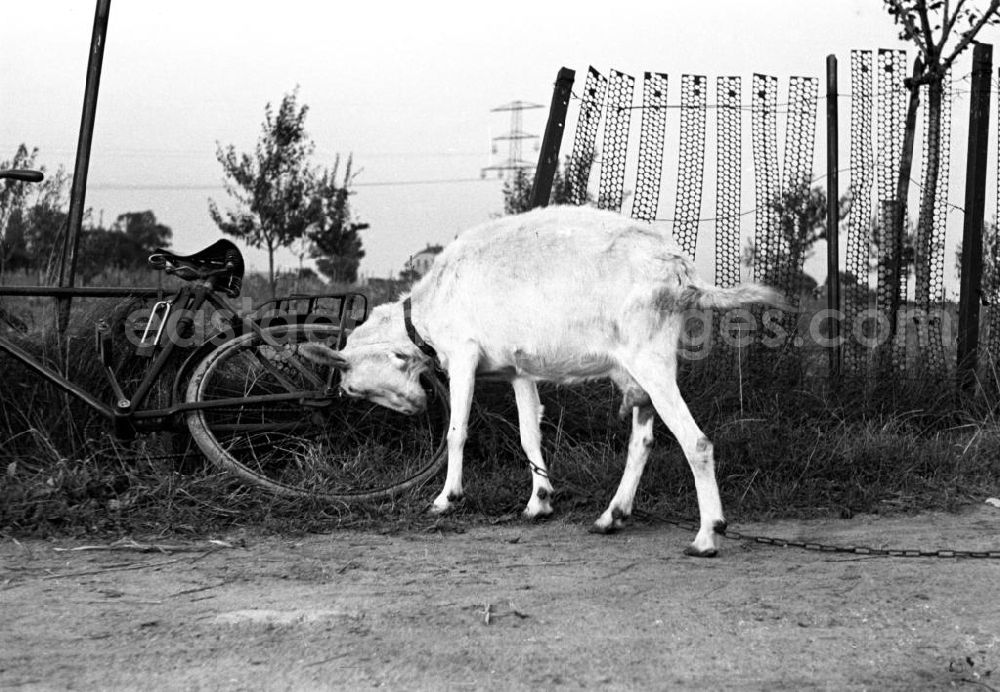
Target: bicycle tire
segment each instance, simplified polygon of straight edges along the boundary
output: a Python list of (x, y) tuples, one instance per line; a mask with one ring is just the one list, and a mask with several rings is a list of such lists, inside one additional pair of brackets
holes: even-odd
[[(280, 496), (313, 498), (343, 504), (389, 499), (423, 484), (441, 469), (446, 459), (446, 434), (449, 413), (447, 388), (435, 372), (423, 379), (428, 393), (428, 410), (415, 416), (407, 416), (369, 402), (341, 397), (334, 392), (339, 374), (298, 354), (296, 346), (306, 340), (321, 340), (333, 347), (337, 342), (340, 327), (327, 323), (276, 326), (240, 335), (207, 354), (194, 370), (187, 386), (186, 401), (209, 405), (217, 399), (240, 399), (232, 405), (194, 409), (186, 413), (186, 422), (196, 444), (211, 462), (241, 479)], [(285, 401), (247, 401), (246, 397), (276, 394), (292, 398)]]

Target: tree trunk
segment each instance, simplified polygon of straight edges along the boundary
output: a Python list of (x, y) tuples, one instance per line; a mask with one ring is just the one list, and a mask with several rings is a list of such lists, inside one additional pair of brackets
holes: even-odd
[(276, 297), (276, 284), (274, 264), (275, 241), (269, 239), (267, 243), (269, 266), (269, 278), (270, 296), (273, 301)]
[(302, 276), (303, 265), (304, 259), (304, 254), (299, 253), (299, 260), (298, 271), (295, 278), (293, 286), (293, 293), (298, 293)]
[(941, 79), (934, 79), (928, 85), (928, 119), (926, 161), (927, 174), (921, 194), (915, 249), (914, 266), (916, 282), (916, 291), (915, 296), (917, 307), (926, 309), (930, 308), (930, 277), (932, 266), (931, 253), (933, 249), (930, 242), (933, 229), (941, 155), (941, 121), (943, 90), (943, 83)]

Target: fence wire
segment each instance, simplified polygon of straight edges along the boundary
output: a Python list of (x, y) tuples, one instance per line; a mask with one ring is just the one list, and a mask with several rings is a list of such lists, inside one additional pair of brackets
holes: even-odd
[(715, 252), (715, 282), (722, 287), (732, 287), (739, 283), (741, 276), (740, 231), (740, 213), (742, 178), (742, 149), (741, 145), (742, 115), (739, 107), (741, 95), (741, 78), (737, 76), (717, 78), (716, 97), (719, 107), (717, 118), (716, 211)]
[(782, 216), (777, 239), (771, 244), (778, 249), (776, 282), (775, 286), (784, 291), (793, 305), (797, 305), (802, 288), (802, 280), (804, 265), (804, 239), (814, 230), (808, 226), (812, 221), (804, 216), (805, 205), (809, 199), (815, 141), (815, 126), (817, 102), (818, 81), (814, 78), (792, 76), (789, 82), (789, 107), (786, 125), (786, 135), (782, 181), (782, 199), (773, 201), (782, 208)]
[[(721, 77), (716, 78), (716, 99), (718, 106), (716, 121), (716, 186), (715, 241), (715, 284), (721, 287), (731, 287), (740, 283), (742, 266), (741, 247), (741, 216), (740, 212), (742, 179), (742, 112), (740, 106), (742, 79), (738, 76)], [(715, 324), (713, 338), (715, 349), (726, 348), (727, 353), (733, 349), (727, 344), (720, 321)], [(733, 354), (736, 359), (742, 358), (742, 354), (737, 349)]]
[(633, 218), (650, 221), (656, 218), (659, 202), (663, 160), (667, 111), (668, 74), (645, 72), (643, 82), (643, 108), (642, 112), (636, 185), (631, 214)]
[(588, 201), (588, 187), (591, 169), (595, 158), (596, 139), (607, 90), (608, 79), (591, 66), (586, 79), (575, 131), (572, 153), (567, 165), (566, 176), (570, 191), (571, 203), (581, 205)]
[(598, 208), (620, 211), (622, 207), (628, 143), (631, 125), (632, 105), (635, 81), (633, 77), (618, 71), (612, 70), (608, 83), (608, 97), (607, 114), (604, 130), (598, 201)]
[(764, 282), (776, 272), (772, 261), (775, 255), (772, 249), (778, 223), (774, 202), (777, 197), (780, 184), (778, 164), (777, 125), (776, 109), (778, 82), (776, 77), (754, 73), (752, 82), (751, 138), (755, 180), (755, 199), (757, 212), (755, 216), (754, 243), (755, 260), (753, 264), (754, 280)]
[(707, 90), (707, 80), (705, 76), (684, 74), (681, 81), (681, 113), (678, 170), (673, 229), (674, 238), (689, 257), (694, 257), (696, 251), (703, 183), (705, 148)]
[(898, 179), (904, 138), (907, 95), (903, 85), (905, 77), (905, 51), (879, 50), (877, 77), (879, 95), (876, 114), (878, 203), (878, 238), (876, 243), (878, 254), (878, 284), (876, 302), (879, 314), (889, 316), (888, 334), (879, 334), (879, 342), (886, 344), (883, 366), (899, 369), (905, 368), (905, 322), (901, 321), (898, 308), (903, 304), (905, 283), (900, 271), (903, 259), (902, 226), (905, 210), (900, 211), (897, 196)]
[[(751, 267), (754, 281), (767, 283), (776, 271), (774, 246), (779, 224), (775, 203), (780, 187), (777, 133), (777, 103), (778, 81), (776, 77), (755, 73), (752, 78), (751, 140), (754, 171), (756, 207)], [(759, 366), (766, 362), (765, 350), (760, 343), (763, 337), (761, 330), (755, 330), (753, 337), (755, 345), (750, 354), (753, 363)], [(762, 323), (763, 309), (758, 306), (752, 310), (756, 323)]]
[[(990, 364), (995, 372), (1000, 372), (1000, 164), (997, 168), (997, 201), (995, 222), (984, 231), (982, 292), (987, 305), (988, 312), (986, 335), (984, 341)], [(998, 110), (997, 127), (997, 161), (1000, 161), (1000, 87), (997, 91)]]
[[(755, 213), (751, 247), (753, 279), (779, 287), (793, 303), (799, 301), (805, 280), (803, 242), (814, 229), (804, 211), (811, 189), (819, 83), (815, 78), (790, 77), (787, 102), (778, 103), (778, 78), (754, 73), (749, 94), (743, 94), (741, 77), (716, 77), (715, 103), (708, 105), (708, 80), (701, 75), (682, 75), (680, 105), (667, 104), (669, 76), (663, 73), (644, 72), (642, 105), (633, 104), (635, 79), (616, 70), (607, 79), (591, 67), (582, 96), (572, 155), (567, 166), (567, 177), (577, 203), (587, 203), (591, 167), (597, 158), (596, 139), (606, 98), (597, 206), (620, 210), (624, 198), (627, 158), (636, 167), (631, 216), (645, 221), (672, 221), (674, 237), (690, 257), (696, 253), (700, 223), (714, 221), (715, 284), (726, 288), (740, 283), (745, 252), (741, 246), (743, 216)], [(935, 319), (944, 308), (945, 243), (950, 175), (951, 109), (956, 90), (949, 79), (942, 104), (941, 149), (933, 214), (923, 212), (911, 237), (900, 193), (909, 182), (900, 180), (907, 117), (906, 54), (900, 50), (851, 50), (850, 208), (846, 218), (846, 265), (842, 283), (845, 374), (872, 376), (876, 374), (945, 374), (948, 370), (946, 333)], [(984, 232), (983, 297), (993, 304), (986, 315), (985, 348), (1000, 364), (1000, 278), (989, 268), (1000, 262), (1000, 241), (995, 227)], [(665, 162), (667, 114), (671, 108), (680, 110), (674, 215), (670, 220), (657, 217)], [(716, 112), (715, 218), (701, 218), (708, 107)], [(743, 110), (749, 109), (755, 204), (752, 210), (741, 213)], [(632, 110), (642, 110), (638, 152), (633, 160), (627, 156)], [(931, 183), (926, 156), (922, 156), (921, 190)], [(788, 321), (786, 346), (794, 341), (797, 325)], [(925, 106), (923, 129), (926, 152), (929, 124)], [(784, 149), (779, 148), (779, 113), (784, 134)], [(1000, 178), (996, 202), (1000, 208)]]
[(851, 54), (851, 93), (852, 99), (850, 133), (850, 192), (851, 206), (847, 221), (846, 276), (842, 286), (846, 329), (849, 338), (843, 348), (844, 367), (846, 372), (854, 374), (866, 374), (868, 359), (867, 349), (862, 346), (859, 320), (871, 307), (870, 273), (871, 249), (871, 198), (874, 174), (874, 165), (872, 135), (872, 111), (873, 99), (872, 50), (853, 50)]
[[(914, 318), (921, 368), (929, 375), (941, 376), (946, 373), (942, 333), (942, 324), (938, 309), (943, 307), (943, 288), (945, 253), (944, 244), (948, 210), (948, 198), (950, 171), (952, 100), (950, 74), (944, 78), (941, 110), (938, 176), (934, 193), (934, 215), (921, 202), (916, 233), (915, 255), (913, 264), (915, 277), (915, 302), (918, 312)], [(930, 108), (924, 108), (924, 150), (920, 194), (923, 195), (929, 184), (930, 173), (928, 152), (930, 144)], [(928, 88), (925, 84), (921, 89), (921, 102), (928, 104)]]

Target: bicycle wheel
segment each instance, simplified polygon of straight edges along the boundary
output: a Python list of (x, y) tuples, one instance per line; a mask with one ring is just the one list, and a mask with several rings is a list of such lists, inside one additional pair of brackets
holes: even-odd
[(190, 434), (209, 460), (241, 478), (281, 496), (306, 497), (345, 503), (385, 499), (424, 483), (445, 463), (448, 416), (447, 388), (435, 374), (423, 379), (428, 393), (428, 410), (410, 417), (371, 403), (337, 395), (338, 372), (304, 358), (297, 346), (307, 340), (336, 345), (340, 329), (334, 324), (292, 324), (244, 334), (211, 351), (196, 368), (188, 384), (186, 400), (201, 406), (186, 413)]

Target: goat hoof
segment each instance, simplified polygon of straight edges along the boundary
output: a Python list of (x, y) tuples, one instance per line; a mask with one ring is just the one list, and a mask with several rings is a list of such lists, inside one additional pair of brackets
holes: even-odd
[(532, 496), (522, 512), (522, 517), (528, 521), (540, 521), (545, 520), (552, 516), (554, 512), (551, 500), (552, 492), (541, 488), (536, 495)]
[(601, 535), (610, 535), (615, 533), (618, 531), (618, 527), (613, 524), (605, 527), (595, 523), (590, 526), (588, 530), (589, 533)]
[(451, 513), (461, 507), (464, 503), (464, 495), (459, 492), (448, 492), (450, 493), (438, 495), (433, 502), (428, 510), (429, 514), (441, 516)]
[(683, 551), (685, 555), (693, 557), (708, 558), (712, 558), (717, 557), (718, 551), (714, 548), (702, 550), (695, 547), (694, 545), (689, 546)]
[(525, 521), (537, 523), (546, 521), (553, 516), (554, 512), (551, 508), (544, 510), (540, 510), (532, 512), (527, 509), (523, 510), (521, 516)]
[(436, 516), (445, 516), (453, 513), (461, 506), (461, 502), (450, 502), (446, 505), (440, 505), (432, 503), (428, 509), (428, 514)]

